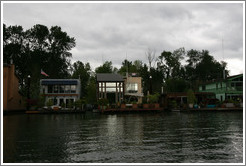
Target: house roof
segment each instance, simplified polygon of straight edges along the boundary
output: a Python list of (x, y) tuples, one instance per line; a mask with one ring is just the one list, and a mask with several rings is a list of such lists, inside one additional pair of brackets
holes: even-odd
[(99, 73), (95, 76), (97, 77), (97, 81), (100, 82), (106, 82), (104, 81), (113, 82), (122, 82), (124, 81), (123, 76), (119, 75), (120, 74), (105, 73)]
[(232, 80), (236, 78), (243, 77), (243, 74), (237, 74), (239, 75), (234, 75), (226, 78), (229, 80)]

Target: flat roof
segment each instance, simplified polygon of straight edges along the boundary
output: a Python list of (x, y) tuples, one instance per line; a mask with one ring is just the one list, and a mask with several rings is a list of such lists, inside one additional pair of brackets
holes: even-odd
[(77, 85), (79, 81), (78, 79), (42, 79), (40, 80), (41, 84), (42, 85)]
[(97, 77), (97, 81), (100, 82), (124, 82), (123, 76), (122, 76), (118, 74), (108, 73), (99, 73), (95, 76)]

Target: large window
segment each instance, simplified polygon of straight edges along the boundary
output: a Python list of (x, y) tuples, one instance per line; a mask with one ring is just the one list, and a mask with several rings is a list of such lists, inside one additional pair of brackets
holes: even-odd
[(48, 93), (76, 93), (76, 85), (48, 85)]
[(106, 85), (108, 87), (116, 87), (116, 83), (115, 82), (111, 83), (112, 82), (107, 82)]
[[(99, 83), (99, 92), (105, 92), (105, 85), (106, 87), (106, 92), (112, 93), (113, 91), (113, 93), (116, 92), (116, 89), (119, 93), (120, 91), (123, 92), (123, 83), (119, 84), (121, 83), (111, 82), (107, 82), (105, 83)], [(117, 89), (116, 87), (117, 84)]]
[(130, 93), (137, 93), (138, 91), (138, 84), (136, 83), (128, 83), (126, 87), (127, 92)]
[(71, 85), (71, 93), (75, 93), (76, 91), (76, 86), (75, 85)]
[(70, 93), (70, 85), (65, 85), (65, 93)]

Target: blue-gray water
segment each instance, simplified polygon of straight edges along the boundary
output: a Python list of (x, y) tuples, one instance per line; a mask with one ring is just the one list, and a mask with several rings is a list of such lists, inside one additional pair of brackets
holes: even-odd
[(141, 113), (119, 114), (99, 114), (90, 112), (85, 114), (64, 114), (30, 115), (24, 114), (3, 116), (3, 163), (20, 163), (24, 162), (29, 163), (91, 163), (187, 163), (243, 163), (243, 113), (239, 111), (237, 112), (203, 112), (181, 113), (177, 112), (161, 113)]

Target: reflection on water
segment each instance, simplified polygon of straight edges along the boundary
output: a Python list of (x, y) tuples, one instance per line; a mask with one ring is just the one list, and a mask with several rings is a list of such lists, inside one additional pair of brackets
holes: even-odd
[(3, 155), (4, 163), (9, 162), (18, 163), (25, 162), (29, 163), (34, 162), (49, 163), (56, 162), (73, 163), (77, 162), (84, 163), (88, 162), (101, 163), (198, 163), (237, 163), (243, 162), (243, 112), (205, 112), (183, 113), (176, 112), (164, 113), (148, 113), (114, 114), (110, 115), (104, 114), (95, 114), (90, 112), (85, 114), (27, 115), (9, 115), (3, 117)]

